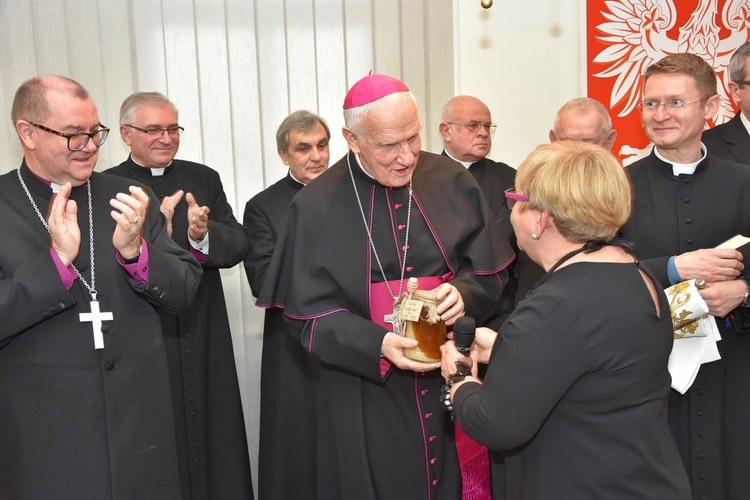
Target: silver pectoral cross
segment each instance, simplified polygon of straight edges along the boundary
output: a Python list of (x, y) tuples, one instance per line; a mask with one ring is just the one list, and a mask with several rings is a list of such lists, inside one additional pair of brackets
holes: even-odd
[(94, 341), (94, 345), (95, 349), (104, 349), (104, 344), (102, 330), (102, 321), (113, 321), (113, 312), (101, 312), (99, 306), (99, 302), (95, 300), (90, 301), (91, 313), (79, 313), (79, 322), (92, 322), (92, 326)]
[(400, 304), (394, 304), (393, 311), (389, 314), (384, 315), (384, 322), (392, 324), (392, 332), (398, 335), (401, 335), (400, 319), (399, 318)]

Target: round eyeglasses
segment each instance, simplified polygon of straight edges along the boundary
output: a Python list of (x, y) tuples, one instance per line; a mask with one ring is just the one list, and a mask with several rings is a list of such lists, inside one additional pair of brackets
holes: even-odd
[(469, 121), (464, 123), (447, 122), (448, 124), (453, 125), (461, 126), (467, 129), (469, 132), (474, 133), (480, 130), (480, 128), (484, 128), (489, 134), (494, 134), (498, 126), (495, 123), (489, 122)]
[(67, 147), (70, 151), (74, 152), (83, 150), (87, 145), (91, 138), (94, 142), (95, 146), (98, 148), (106, 141), (110, 129), (104, 126), (92, 132), (88, 133), (83, 132), (68, 134), (46, 127), (47, 126), (28, 121), (29, 124), (43, 131), (63, 137), (67, 139)]

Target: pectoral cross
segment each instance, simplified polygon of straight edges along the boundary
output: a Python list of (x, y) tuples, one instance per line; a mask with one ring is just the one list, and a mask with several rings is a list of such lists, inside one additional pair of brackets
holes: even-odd
[(104, 349), (104, 344), (102, 330), (102, 321), (109, 321), (113, 320), (113, 316), (112, 312), (101, 312), (99, 306), (99, 302), (95, 300), (90, 302), (91, 309), (91, 313), (79, 313), (79, 322), (92, 322), (92, 326), (94, 341), (94, 345), (95, 349)]
[(399, 316), (400, 305), (394, 303), (393, 311), (389, 314), (384, 315), (384, 322), (392, 324), (392, 332), (398, 335), (401, 335), (400, 321)]

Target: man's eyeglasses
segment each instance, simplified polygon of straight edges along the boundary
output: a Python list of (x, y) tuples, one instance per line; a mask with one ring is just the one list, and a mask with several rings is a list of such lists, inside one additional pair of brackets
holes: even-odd
[(702, 98), (697, 100), (686, 102), (682, 99), (674, 98), (662, 102), (655, 100), (644, 100), (636, 105), (644, 112), (656, 112), (662, 104), (668, 111), (680, 111), (690, 105), (704, 101), (706, 98)]
[(734, 83), (741, 86), (745, 86), (750, 85), (750, 81), (744, 80), (740, 80), (738, 81), (734, 81)]
[(507, 205), (509, 209), (513, 209), (514, 206), (517, 201), (528, 202), (529, 198), (526, 196), (515, 192), (515, 186), (504, 191), (504, 195), (507, 201)]
[(71, 134), (67, 134), (30, 121), (28, 123), (33, 126), (44, 131), (63, 137), (67, 139), (67, 148), (73, 152), (83, 150), (87, 145), (90, 139), (93, 139), (95, 145), (98, 149), (106, 140), (110, 129), (103, 126), (101, 128), (89, 133), (82, 132)]
[(474, 133), (478, 131), (482, 126), (489, 134), (494, 134), (497, 128), (496, 124), (491, 122), (487, 122), (469, 121), (471, 122), (462, 123), (448, 122), (448, 124), (462, 126), (470, 132)]
[(160, 127), (155, 127), (143, 128), (128, 124), (123, 124), (124, 126), (141, 132), (151, 137), (158, 137), (162, 136), (165, 131), (168, 135), (172, 137), (179, 137), (184, 130), (184, 128), (177, 125), (164, 128)]

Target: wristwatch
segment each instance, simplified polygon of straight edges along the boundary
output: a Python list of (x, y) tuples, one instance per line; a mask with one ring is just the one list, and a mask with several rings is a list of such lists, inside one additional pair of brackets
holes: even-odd
[(744, 283), (746, 287), (746, 291), (744, 295), (742, 303), (741, 302), (740, 307), (750, 307), (750, 283), (749, 283), (747, 278), (741, 275), (738, 279), (744, 282)]

